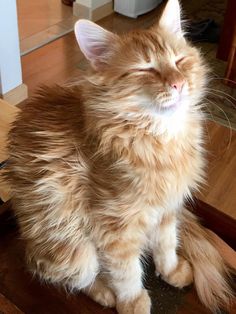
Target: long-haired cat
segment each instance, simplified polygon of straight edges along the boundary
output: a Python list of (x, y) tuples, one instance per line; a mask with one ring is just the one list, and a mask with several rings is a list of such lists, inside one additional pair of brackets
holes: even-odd
[(199, 104), (203, 96), (207, 70), (198, 51), (185, 40), (181, 28), (179, 4), (177, 0), (169, 0), (157, 24), (146, 30), (137, 30), (121, 36), (112, 33), (89, 21), (81, 20), (76, 23), (75, 32), (80, 48), (91, 64), (93, 70), (74, 84), (66, 87), (44, 88), (17, 117), (9, 136), (9, 157), (7, 177), (12, 187), (12, 200), (18, 219), (22, 236), (26, 240), (28, 264), (31, 270), (47, 281), (64, 286), (72, 290), (82, 290), (102, 305), (116, 307), (119, 314), (150, 314), (151, 301), (142, 284), (142, 270), (140, 258), (147, 253), (152, 255), (156, 266), (156, 273), (173, 286), (182, 288), (193, 281), (203, 303), (213, 311), (228, 303), (230, 292), (226, 279), (227, 267), (212, 242), (209, 236), (198, 223), (193, 215), (184, 208), (184, 201), (201, 184), (204, 175), (203, 138), (202, 125), (203, 117)]

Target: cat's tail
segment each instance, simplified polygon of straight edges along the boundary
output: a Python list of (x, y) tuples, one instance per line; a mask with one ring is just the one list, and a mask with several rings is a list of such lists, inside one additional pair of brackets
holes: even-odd
[(229, 308), (233, 295), (232, 290), (228, 282), (230, 272), (230, 268), (220, 254), (216, 247), (215, 241), (209, 232), (201, 226), (196, 217), (186, 209), (184, 209), (181, 216), (180, 225), (181, 223), (180, 232), (181, 252), (186, 259), (190, 262), (193, 268), (194, 282), (198, 295), (203, 304), (212, 311), (215, 312), (221, 308)]

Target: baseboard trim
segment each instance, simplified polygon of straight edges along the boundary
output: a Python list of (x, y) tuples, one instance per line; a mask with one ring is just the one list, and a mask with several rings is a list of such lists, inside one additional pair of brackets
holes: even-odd
[(113, 3), (112, 1), (102, 6), (97, 8), (92, 11), (92, 21), (97, 21), (113, 13), (114, 12), (113, 7)]
[(87, 6), (74, 2), (73, 7), (73, 15), (77, 16), (79, 18), (88, 19), (93, 21), (97, 21), (113, 13), (114, 12), (113, 7), (113, 1), (108, 2), (110, 3), (105, 4), (100, 7), (93, 9)]
[(28, 90), (27, 85), (23, 84), (22, 84), (4, 94), (0, 94), (0, 98), (1, 98), (9, 103), (13, 105), (17, 105), (18, 104), (24, 100), (28, 98)]
[(74, 2), (73, 5), (73, 15), (78, 17), (79, 18), (87, 19), (91, 20), (91, 11), (92, 11), (90, 7), (80, 4), (76, 2)]

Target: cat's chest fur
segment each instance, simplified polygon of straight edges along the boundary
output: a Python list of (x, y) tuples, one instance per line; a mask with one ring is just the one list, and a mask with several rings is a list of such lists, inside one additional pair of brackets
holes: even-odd
[(198, 185), (202, 180), (203, 174), (204, 163), (201, 144), (202, 138), (201, 125), (197, 123), (190, 126), (186, 134), (183, 134), (166, 142), (161, 142), (153, 136), (149, 134), (139, 137), (133, 140), (131, 145), (124, 152), (118, 164), (114, 167), (120, 175), (117, 176), (116, 185), (120, 187), (127, 181), (124, 193), (126, 194), (130, 192), (134, 201), (135, 207), (139, 201), (140, 206), (160, 207), (159, 206), (169, 207), (173, 209), (179, 206), (183, 201), (184, 197), (189, 196), (192, 190), (196, 189)]

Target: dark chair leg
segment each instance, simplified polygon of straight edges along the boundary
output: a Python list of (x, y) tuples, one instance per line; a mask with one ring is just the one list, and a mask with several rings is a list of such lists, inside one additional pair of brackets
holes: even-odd
[(73, 2), (76, 0), (61, 0), (63, 4), (70, 6), (73, 6)]

